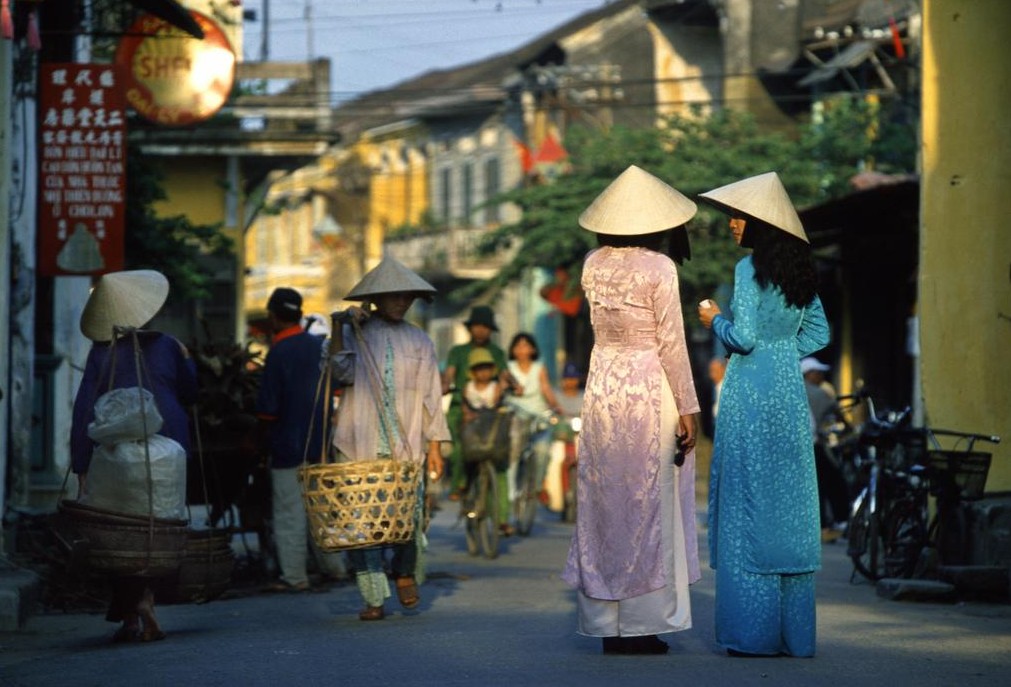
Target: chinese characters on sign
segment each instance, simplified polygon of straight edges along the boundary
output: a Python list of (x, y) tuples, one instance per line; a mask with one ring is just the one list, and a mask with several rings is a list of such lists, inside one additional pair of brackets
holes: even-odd
[(40, 70), (40, 120), (39, 125), (40, 169), (38, 270), (42, 275), (97, 274), (123, 269), (126, 145), (125, 103), (119, 69), (113, 65), (65, 64), (42, 63)]

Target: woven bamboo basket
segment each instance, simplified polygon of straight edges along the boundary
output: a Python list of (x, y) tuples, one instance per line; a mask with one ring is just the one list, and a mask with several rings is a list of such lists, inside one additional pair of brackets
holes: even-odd
[(303, 465), (299, 470), (303, 498), (313, 539), (320, 549), (327, 552), (409, 542), (413, 538), (420, 472), (419, 465), (409, 461), (376, 460), (356, 462)]
[(227, 529), (219, 528), (202, 530), (188, 530), (186, 550), (179, 568), (178, 579), (173, 598), (178, 603), (203, 603), (216, 599), (229, 588), (235, 563), (235, 556), (230, 544), (230, 534)]
[(155, 519), (103, 510), (64, 499), (59, 505), (60, 528), (67, 539), (82, 549), (87, 565), (91, 570), (119, 575), (133, 575), (155, 577), (171, 575), (178, 570), (185, 553), (188, 528), (184, 520)]

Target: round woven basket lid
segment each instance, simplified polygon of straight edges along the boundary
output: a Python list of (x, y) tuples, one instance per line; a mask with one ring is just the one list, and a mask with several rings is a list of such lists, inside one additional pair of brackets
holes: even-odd
[(729, 184), (707, 192), (699, 194), (699, 198), (730, 215), (741, 215), (758, 219), (805, 242), (809, 242), (798, 214), (776, 172), (768, 172)]
[(579, 217), (579, 225), (589, 231), (603, 234), (628, 236), (655, 233), (681, 226), (694, 216), (697, 210), (696, 204), (660, 179), (632, 164), (603, 190)]
[(169, 282), (163, 274), (154, 270), (134, 270), (109, 273), (102, 276), (93, 290), (83, 310), (80, 321), (80, 329), (85, 336), (94, 341), (109, 341), (113, 339), (115, 327), (141, 327), (152, 319), (164, 304), (169, 292)]

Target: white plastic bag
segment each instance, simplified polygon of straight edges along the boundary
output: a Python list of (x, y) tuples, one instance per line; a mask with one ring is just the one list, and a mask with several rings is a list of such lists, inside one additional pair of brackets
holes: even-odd
[[(113, 445), (101, 445), (95, 448), (88, 471), (85, 491), (80, 500), (83, 504), (115, 512), (147, 516), (151, 513), (158, 518), (187, 520), (186, 501), (186, 454), (182, 446), (175, 440), (157, 434), (140, 441), (123, 442)], [(149, 512), (146, 444), (147, 443), (151, 466), (151, 484), (152, 504)]]
[(152, 393), (148, 390), (136, 386), (110, 390), (97, 399), (94, 408), (94, 419), (88, 426), (88, 434), (91, 439), (103, 445), (108, 445), (126, 441), (137, 441), (156, 433), (162, 428), (163, 420)]

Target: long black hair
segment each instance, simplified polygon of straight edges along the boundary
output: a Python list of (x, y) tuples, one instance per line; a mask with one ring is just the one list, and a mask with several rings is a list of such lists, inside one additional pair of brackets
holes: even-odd
[(622, 247), (640, 247), (669, 256), (673, 260), (679, 265), (691, 257), (690, 247), (686, 224), (674, 228), (646, 234), (628, 235), (620, 235), (597, 233), (597, 241), (599, 246)]
[(746, 223), (741, 245), (753, 249), (752, 258), (756, 280), (761, 287), (773, 286), (779, 288), (789, 305), (801, 308), (811, 303), (817, 292), (817, 274), (810, 245), (802, 240), (757, 219), (748, 217)]
[(539, 359), (540, 352), (539, 347), (533, 335), (527, 332), (518, 332), (513, 336), (507, 349), (508, 356), (509, 360), (515, 360), (513, 350), (517, 343), (521, 341), (526, 341), (533, 349), (531, 359), (535, 361)]

